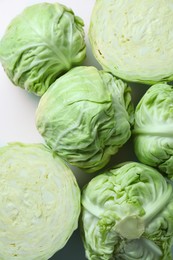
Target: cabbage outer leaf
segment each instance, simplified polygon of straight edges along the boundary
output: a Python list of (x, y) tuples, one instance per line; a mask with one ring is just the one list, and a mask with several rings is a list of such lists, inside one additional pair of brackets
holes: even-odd
[(74, 68), (56, 81), (41, 98), (36, 113), (36, 124), (38, 130), (45, 140), (48, 146), (56, 152), (71, 164), (83, 169), (88, 172), (93, 172), (100, 169), (108, 163), (111, 155), (115, 154), (118, 150), (131, 136), (131, 125), (133, 124), (134, 114), (133, 106), (131, 102), (131, 90), (126, 83), (121, 80), (117, 79), (110, 74), (99, 70), (91, 66), (78, 66), (80, 67)]
[(138, 104), (135, 111), (135, 123), (133, 132), (134, 140), (134, 146), (135, 152), (139, 160), (144, 163), (153, 166), (158, 167), (162, 171), (168, 174), (169, 178), (173, 178), (173, 113), (173, 87), (167, 84), (160, 83), (156, 84), (149, 88)]
[(14, 84), (23, 88), (30, 92), (41, 96), (56, 79), (70, 69), (70, 68), (79, 64), (84, 60), (86, 53), (86, 47), (84, 39), (84, 32), (83, 28), (84, 24), (82, 19), (74, 15), (73, 11), (65, 6), (58, 3), (51, 4), (49, 3), (42, 3), (27, 7), (23, 12), (12, 20), (7, 29), (0, 43), (0, 60), (9, 78)]
[(81, 226), (82, 234), (87, 258), (94, 260), (98, 259), (107, 260), (117, 259), (132, 260), (157, 260), (161, 259), (167, 260), (171, 260), (171, 247), (173, 244), (173, 220), (172, 216), (173, 208), (173, 185), (168, 181), (156, 170), (148, 166), (135, 162), (127, 162), (99, 175), (91, 180), (84, 188), (82, 194), (82, 203)]

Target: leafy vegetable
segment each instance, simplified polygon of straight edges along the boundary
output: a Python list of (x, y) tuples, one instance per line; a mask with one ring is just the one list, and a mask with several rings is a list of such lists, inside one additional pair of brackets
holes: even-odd
[(173, 51), (172, 47), (173, 43), (173, 14), (172, 1), (168, 0), (168, 1), (157, 0), (153, 1), (149, 0), (142, 1), (134, 0), (129, 1), (129, 0), (120, 1), (116, 0), (96, 0), (93, 10), (90, 22), (89, 37), (94, 55), (98, 61), (102, 66), (104, 70), (108, 71), (119, 77), (131, 82), (141, 82), (149, 84), (153, 84), (162, 81), (169, 81), (173, 80)]
[(69, 168), (59, 157), (54, 154), (45, 146), (41, 144), (29, 144), (13, 143), (0, 148), (0, 228), (0, 259), (36, 260), (41, 259), (47, 260), (57, 251), (65, 245), (72, 233), (77, 228), (80, 209), (80, 192), (74, 176)]
[(118, 150), (129, 138), (131, 134), (131, 125), (133, 122), (133, 107), (131, 103), (131, 89), (121, 80), (117, 79), (110, 74), (103, 71), (98, 71), (95, 67), (80, 66), (73, 69), (57, 80), (55, 82), (41, 98), (36, 113), (36, 124), (38, 130), (48, 145), (63, 158), (71, 164), (83, 169), (88, 172), (93, 172), (98, 170), (107, 164), (111, 155), (115, 154)]
[(173, 86), (167, 84), (159, 83), (160, 84), (153, 85), (144, 95), (138, 104), (136, 108), (135, 115), (135, 124), (133, 133), (134, 137), (134, 146), (135, 152), (139, 160), (144, 163), (153, 166), (158, 167), (162, 171), (168, 174), (169, 178), (173, 178), (173, 137), (172, 133), (173, 125)]
[(156, 260), (160, 259), (165, 260), (171, 260), (171, 247), (173, 244), (173, 220), (172, 216), (173, 208), (173, 188), (172, 183), (168, 181), (156, 170), (148, 166), (135, 162), (127, 162), (116, 167), (95, 177), (87, 184), (82, 193), (82, 211), (81, 220), (82, 234), (87, 258), (94, 260), (98, 259), (109, 260), (113, 259), (136, 260)]
[(7, 74), (11, 81), (16, 85), (38, 95), (42, 95), (54, 81), (72, 67), (81, 63), (85, 57), (86, 51), (83, 26), (84, 26), (82, 19), (74, 15), (73, 11), (65, 6), (58, 3), (40, 3), (28, 7), (19, 15), (12, 20), (7, 29), (0, 43), (0, 59)]

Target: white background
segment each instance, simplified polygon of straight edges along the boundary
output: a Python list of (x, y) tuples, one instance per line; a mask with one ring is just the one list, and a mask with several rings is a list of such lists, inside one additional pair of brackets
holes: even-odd
[[(1, 65), (0, 66), (0, 146), (1, 146), (9, 142), (13, 142), (18, 141), (28, 143), (33, 143), (44, 142), (37, 130), (35, 124), (35, 112), (40, 98), (28, 93), (24, 90), (13, 85), (7, 77)], [(83, 65), (93, 65), (100, 68), (93, 56), (91, 50), (87, 34), (92, 10), (95, 0), (62, 0), (58, 2), (70, 7), (71, 7), (75, 14), (79, 16), (84, 20), (85, 26), (85, 38), (87, 46), (87, 57)], [(0, 0), (0, 38), (2, 37), (10, 21), (26, 7), (33, 4), (44, 1), (28, 0)], [(55, 255), (52, 259), (61, 259), (65, 260), (69, 259), (74, 260), (85, 260), (84, 251), (78, 229), (68, 242), (66, 246)], [(116, 157), (116, 163), (127, 160), (131, 160), (135, 159), (131, 143), (131, 140), (121, 150)], [(72, 168), (79, 184), (81, 188), (87, 181), (95, 175), (88, 175), (74, 168)], [(134, 102), (137, 102), (139, 98), (144, 92), (145, 88), (139, 90), (139, 86), (133, 85), (133, 98)], [(46, 1), (49, 2), (57, 2), (55, 1)]]

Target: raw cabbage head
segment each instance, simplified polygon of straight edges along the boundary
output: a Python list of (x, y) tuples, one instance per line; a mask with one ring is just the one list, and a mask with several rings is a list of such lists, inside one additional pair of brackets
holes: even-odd
[(94, 55), (105, 70), (110, 72), (119, 77), (129, 81), (151, 84), (161, 81), (171, 81), (173, 78), (173, 25), (173, 15), (172, 0), (162, 1), (164, 0), (147, 0), (143, 1), (135, 0), (125, 0), (121, 1), (117, 0), (96, 0), (95, 3), (91, 18), (89, 32), (89, 37)]
[(84, 37), (83, 23), (82, 19), (76, 16), (73, 11), (65, 6), (58, 3), (40, 3), (28, 7), (20, 14), (12, 20), (0, 42), (0, 60), (9, 78), (14, 84), (23, 88), (30, 92), (41, 95), (46, 91), (52, 82), (71, 68), (79, 64), (84, 60), (86, 52)]
[(140, 101), (137, 106), (135, 112), (135, 124), (133, 133), (134, 139), (134, 146), (135, 152), (139, 160), (144, 163), (153, 166), (157, 167), (163, 172), (167, 173), (170, 178), (173, 178), (173, 86), (167, 84), (159, 83), (161, 84), (156, 84), (149, 88)]
[(53, 83), (45, 94), (41, 97), (36, 114), (36, 122), (37, 128), (47, 144), (54, 151), (71, 164), (83, 169), (87, 172), (93, 172), (99, 170), (108, 163), (111, 155), (115, 154), (118, 150), (131, 136), (131, 125), (133, 122), (133, 108), (131, 102), (131, 89), (123, 81), (118, 79), (106, 72), (98, 70), (91, 66), (80, 66), (73, 69), (60, 78)]
[(73, 174), (67, 165), (58, 157), (53, 154), (48, 148), (41, 144), (28, 144), (14, 143), (0, 148), (0, 238), (0, 259), (7, 260), (47, 260), (57, 251), (65, 245), (72, 233), (77, 228), (80, 209), (80, 192)]
[(173, 244), (173, 219), (172, 215), (173, 209), (173, 184), (168, 181), (156, 170), (143, 164), (135, 162), (127, 162), (109, 170), (99, 175), (91, 180), (84, 189), (82, 193), (82, 210), (81, 219), (82, 235), (86, 252), (86, 258), (93, 260), (110, 260), (114, 259), (135, 260), (171, 260), (171, 247)]

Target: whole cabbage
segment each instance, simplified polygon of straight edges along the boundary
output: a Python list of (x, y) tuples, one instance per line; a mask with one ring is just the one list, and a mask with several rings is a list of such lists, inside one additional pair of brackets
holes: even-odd
[(171, 248), (173, 245), (173, 219), (172, 215), (173, 209), (173, 184), (165, 179), (157, 170), (143, 164), (136, 162), (126, 162), (115, 167), (93, 178), (85, 187), (82, 193), (82, 203), (81, 226), (82, 233), (87, 259), (96, 260), (110, 260), (114, 259), (121, 260), (171, 260)]
[(20, 14), (13, 19), (9, 25), (3, 37), (0, 42), (0, 60), (9, 78), (14, 84), (23, 88), (30, 92), (41, 96), (56, 79), (70, 69), (70, 68), (79, 64), (84, 60), (86, 53), (86, 47), (84, 39), (84, 32), (83, 28), (84, 24), (81, 18), (74, 15), (73, 11), (65, 6), (58, 3), (39, 3), (28, 7)]
[(93, 172), (98, 170), (105, 166), (110, 159), (111, 155), (115, 154), (118, 150), (131, 136), (131, 124), (133, 123), (134, 115), (133, 107), (131, 101), (131, 89), (122, 80), (118, 79), (106, 72), (97, 70), (94, 66), (80, 66), (72, 69), (53, 83), (45, 94), (41, 98), (36, 113), (36, 125), (38, 130), (44, 139), (47, 145), (55, 152), (71, 164), (83, 169), (87, 172)]
[(47, 147), (42, 144), (32, 144), (12, 143), (0, 148), (0, 238), (0, 259), (7, 260), (17, 259), (18, 260), (48, 260), (53, 254), (64, 246), (70, 237), (72, 233), (78, 226), (78, 219), (80, 212), (80, 191), (73, 174), (64, 161), (50, 151)]
[(135, 123), (133, 132), (134, 142), (134, 149), (137, 156), (140, 161), (146, 164), (157, 167), (171, 178), (173, 178), (173, 86), (169, 85), (165, 83), (161, 83), (151, 86), (141, 99), (138, 104), (135, 111)]
[(119, 77), (128, 81), (139, 82), (150, 84), (156, 83), (160, 81), (169, 81), (173, 80), (173, 25), (173, 15), (172, 0), (162, 1), (164, 0), (147, 0), (143, 1), (135, 0), (108, 0), (96, 0), (91, 17), (89, 32), (89, 37), (94, 55), (98, 61), (102, 66), (104, 70), (108, 71)]

